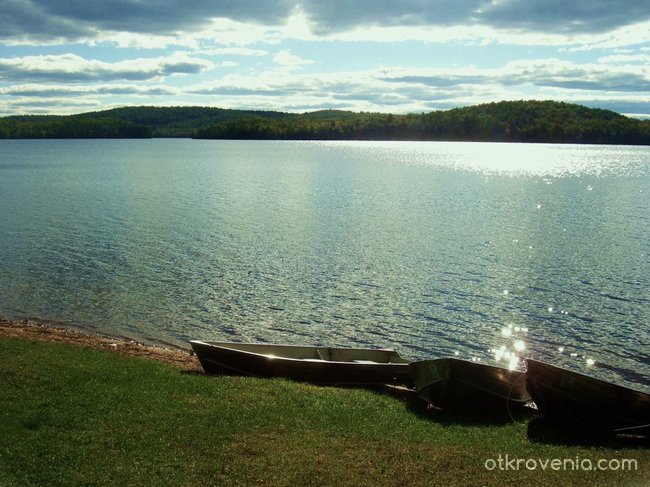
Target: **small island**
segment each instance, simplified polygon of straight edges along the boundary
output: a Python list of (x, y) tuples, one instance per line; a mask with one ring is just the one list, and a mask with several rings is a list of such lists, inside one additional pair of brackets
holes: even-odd
[(0, 118), (0, 138), (9, 139), (40, 138), (131, 138), (176, 137), (207, 139), (320, 140), (464, 141), (597, 144), (650, 145), (650, 120), (640, 120), (627, 117), (612, 111), (553, 101), (504, 101), (420, 114), (395, 114), (324, 110), (299, 114), (272, 111), (236, 110), (205, 107), (129, 107), (65, 116), (43, 115), (13, 116)]

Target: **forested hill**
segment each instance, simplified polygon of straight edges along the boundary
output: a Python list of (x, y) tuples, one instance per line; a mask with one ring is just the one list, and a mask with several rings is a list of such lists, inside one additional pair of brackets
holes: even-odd
[(434, 140), (629, 144), (650, 145), (650, 122), (628, 118), (612, 111), (588, 108), (583, 106), (549, 101), (518, 101), (493, 103), (457, 109), (420, 114), (401, 115), (328, 110), (298, 114), (264, 111), (247, 111), (200, 107), (131, 107), (67, 116), (25, 116), (0, 118), (0, 138), (185, 137), (220, 139), (364, 140)]
[(283, 139), (404, 140), (484, 141), (625, 144), (650, 145), (650, 121), (642, 121), (625, 117), (615, 112), (570, 104), (547, 101), (519, 101), (494, 103), (423, 114), (397, 115), (373, 113), (332, 112), (328, 111), (304, 114), (275, 120), (256, 118), (248, 118), (220, 122), (197, 131), (195, 137), (202, 138)]
[(224, 121), (253, 117), (258, 119), (287, 117), (291, 115), (279, 112), (247, 111), (205, 107), (127, 107), (67, 116), (39, 115), (0, 117), (0, 138), (140, 138), (163, 137), (193, 137), (198, 129)]

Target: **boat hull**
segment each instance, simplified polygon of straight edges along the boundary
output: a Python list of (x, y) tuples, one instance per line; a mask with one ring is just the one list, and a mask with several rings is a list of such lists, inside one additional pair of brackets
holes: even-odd
[(354, 385), (400, 384), (409, 386), (412, 382), (407, 361), (396, 352), (391, 350), (351, 349), (320, 347), (302, 347), (286, 345), (246, 344), (239, 344), (223, 342), (213, 342), (191, 341), (193, 349), (207, 374), (231, 374), (264, 377), (281, 377), (296, 381), (319, 384)]
[(486, 412), (505, 412), (521, 407), (530, 401), (530, 397), (525, 387), (525, 377), (522, 372), (512, 371), (498, 367), (452, 358), (437, 359), (414, 362), (410, 364), (416, 391), (420, 397), (434, 406), (447, 410), (469, 410), (474, 409)]
[(546, 419), (554, 422), (566, 424), (597, 432), (608, 433), (626, 433), (646, 435), (650, 434), (650, 395), (642, 392), (631, 389), (538, 361), (528, 359), (526, 378), (528, 390), (540, 413)]

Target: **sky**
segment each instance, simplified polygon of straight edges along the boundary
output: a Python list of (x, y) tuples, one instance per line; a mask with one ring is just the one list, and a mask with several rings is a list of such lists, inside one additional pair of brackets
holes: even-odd
[(125, 106), (172, 106), (195, 105), (228, 108), (303, 112), (326, 109), (399, 113), (419, 113), (504, 100), (554, 100), (608, 109), (639, 118), (650, 118), (650, 0), (169, 0), (0, 0), (0, 116), (19, 114), (71, 114)]

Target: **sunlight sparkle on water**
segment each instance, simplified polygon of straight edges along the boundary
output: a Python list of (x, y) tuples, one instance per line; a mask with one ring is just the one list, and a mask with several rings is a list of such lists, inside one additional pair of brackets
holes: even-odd
[[(630, 162), (625, 168), (614, 157), (605, 157), (604, 154), (611, 154), (611, 148), (603, 148), (598, 146), (559, 144), (533, 144), (441, 142), (339, 141), (333, 143), (328, 141), (327, 146), (337, 146), (374, 158), (388, 159), (397, 164), (426, 166), (478, 172), (486, 176), (485, 182), (490, 182), (489, 176), (499, 175), (513, 177), (541, 177), (540, 183), (547, 185), (554, 184), (556, 178), (588, 175), (598, 177), (636, 173), (645, 171), (646, 163), (643, 151), (633, 148), (621, 148), (617, 151)], [(594, 188), (589, 186), (586, 190), (590, 191)]]
[(517, 326), (513, 324), (509, 324), (501, 328), (501, 337), (507, 339), (506, 344), (501, 344), (497, 347), (489, 350), (496, 362), (502, 364), (510, 370), (520, 368), (521, 360), (520, 354), (524, 352), (527, 348), (523, 335), (528, 332), (528, 327)]

